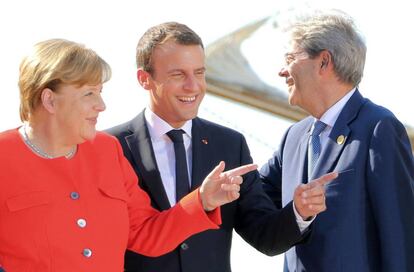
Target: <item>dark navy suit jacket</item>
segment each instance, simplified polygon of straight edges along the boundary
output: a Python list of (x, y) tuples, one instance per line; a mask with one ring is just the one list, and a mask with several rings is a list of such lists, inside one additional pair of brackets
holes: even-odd
[[(226, 205), (221, 208), (222, 218), (222, 224), (218, 230), (207, 231), (193, 236), (188, 239), (172, 252), (157, 258), (150, 258), (128, 251), (126, 255), (125, 264), (126, 271), (147, 272), (161, 271), (170, 272), (224, 272), (231, 271), (230, 264), (230, 251), (233, 228), (250, 244), (263, 253), (273, 255), (283, 252), (303, 239), (305, 235), (301, 236), (296, 222), (291, 202), (282, 210), (276, 209), (273, 203), (263, 190), (257, 170), (244, 176), (244, 181), (241, 187), (241, 195), (238, 200)], [(203, 180), (220, 161), (226, 162), (226, 169), (231, 169), (252, 162), (249, 150), (244, 137), (239, 133), (230, 129), (196, 117), (192, 124), (192, 189), (199, 187)], [(119, 139), (125, 155), (132, 165), (139, 178), (139, 184), (149, 195), (155, 208), (159, 210), (167, 210), (170, 206), (161, 179), (143, 112), (131, 121), (113, 128), (107, 131)]]
[[(299, 271), (342, 272), (414, 271), (414, 166), (412, 150), (404, 127), (391, 112), (362, 97), (357, 90), (349, 100), (340, 114), (330, 134), (327, 145), (322, 151), (320, 159), (315, 167), (313, 179), (331, 171), (339, 171), (339, 177), (327, 185), (326, 192), (327, 210), (316, 217), (313, 226), (312, 235), (308, 243), (296, 247), (299, 263)], [(313, 118), (309, 117), (290, 127), (283, 139), (280, 148), (260, 171), (265, 189), (277, 205), (281, 205), (291, 199), (295, 180), (305, 182), (307, 178), (306, 161), (307, 145)], [(341, 143), (341, 136), (345, 136), (345, 141)]]

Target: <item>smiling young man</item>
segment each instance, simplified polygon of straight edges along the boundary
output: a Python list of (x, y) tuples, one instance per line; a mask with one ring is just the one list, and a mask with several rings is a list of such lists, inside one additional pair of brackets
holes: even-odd
[[(200, 37), (186, 26), (178, 23), (166, 23), (150, 28), (141, 38), (137, 47), (137, 77), (141, 86), (149, 92), (150, 99), (149, 106), (133, 120), (108, 130), (119, 139), (125, 155), (131, 163), (139, 178), (139, 185), (150, 195), (153, 207), (159, 210), (165, 210), (175, 205), (181, 196), (197, 188), (203, 179), (220, 161), (224, 161), (227, 169), (252, 162), (245, 138), (239, 133), (230, 129), (197, 117), (198, 109), (206, 91), (204, 55), (204, 48)], [(218, 231), (207, 231), (191, 237), (170, 253), (157, 258), (151, 258), (131, 252), (126, 253), (125, 271), (208, 272), (230, 272), (230, 251), (233, 228), (249, 243), (262, 252), (272, 255), (285, 251), (293, 245), (301, 241), (306, 234), (300, 234), (311, 224), (302, 220), (325, 210), (324, 199), (324, 183), (336, 177), (334, 173), (307, 185), (297, 188), (295, 195), (296, 215), (292, 202), (281, 210), (277, 210), (264, 192), (259, 181), (258, 171), (243, 176), (239, 199), (233, 204), (222, 206), (222, 225)], [(306, 198), (307, 204), (301, 202)], [(297, 222), (301, 223), (300, 229)]]

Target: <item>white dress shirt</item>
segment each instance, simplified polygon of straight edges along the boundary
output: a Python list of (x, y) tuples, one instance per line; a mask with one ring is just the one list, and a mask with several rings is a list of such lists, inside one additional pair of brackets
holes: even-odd
[[(175, 180), (176, 178), (174, 145), (171, 139), (165, 134), (174, 128), (154, 113), (147, 107), (144, 113), (155, 156), (156, 161), (161, 177), (162, 182), (171, 206), (176, 205), (176, 184)], [(191, 150), (192, 146), (191, 137), (192, 121), (188, 120), (181, 128), (185, 132), (183, 135), (184, 144), (186, 152), (187, 165), (189, 178), (189, 187), (191, 187), (192, 161), (192, 154)]]
[[(176, 205), (176, 184), (175, 180), (176, 176), (175, 169), (175, 160), (174, 145), (170, 138), (165, 134), (174, 128), (158, 116), (148, 107), (145, 110), (144, 114), (151, 140), (157, 165), (161, 176), (162, 182), (171, 206)], [(186, 152), (187, 163), (190, 185), (191, 187), (192, 161), (192, 151), (191, 153), (192, 143), (191, 138), (192, 120), (188, 120), (180, 129), (184, 130), (183, 139)], [(307, 229), (313, 220), (309, 221), (304, 221), (297, 211), (294, 205), (293, 206), (294, 211), (299, 228), (302, 233)]]
[[(321, 149), (321, 153), (328, 141), (328, 138), (336, 121), (344, 107), (354, 93), (356, 89), (357, 88), (354, 88), (343, 97), (326, 111), (319, 120), (326, 124), (327, 125), (320, 135)], [(317, 120), (315, 117), (315, 121)], [(312, 125), (312, 129), (313, 131), (313, 127)]]

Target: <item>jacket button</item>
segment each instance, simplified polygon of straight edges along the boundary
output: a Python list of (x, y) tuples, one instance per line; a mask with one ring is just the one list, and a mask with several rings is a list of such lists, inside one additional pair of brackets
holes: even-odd
[(86, 227), (86, 223), (87, 224), (85, 219), (81, 218), (77, 220), (77, 225), (81, 228), (82, 228)]
[(185, 243), (180, 244), (182, 245), (180, 246), (182, 250), (185, 250), (189, 249), (189, 248), (188, 244), (184, 242)]
[(92, 250), (88, 248), (85, 248), (82, 253), (84, 257), (89, 258), (92, 256)]
[(79, 199), (80, 196), (78, 192), (71, 192), (70, 194), (70, 198), (73, 200), (75, 200)]

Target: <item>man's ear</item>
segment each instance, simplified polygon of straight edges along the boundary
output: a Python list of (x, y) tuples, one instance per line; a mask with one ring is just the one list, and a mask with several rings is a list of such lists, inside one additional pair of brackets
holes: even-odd
[(143, 68), (138, 68), (137, 73), (137, 77), (138, 81), (143, 88), (147, 90), (151, 90), (152, 88), (152, 78), (150, 74), (142, 69)]
[(51, 113), (54, 113), (55, 111), (55, 94), (51, 89), (47, 88), (46, 88), (42, 90), (41, 95), (41, 103), (46, 110)]
[(327, 50), (325, 50), (320, 53), (320, 68), (322, 69), (326, 69), (332, 62), (332, 57), (329, 51)]

